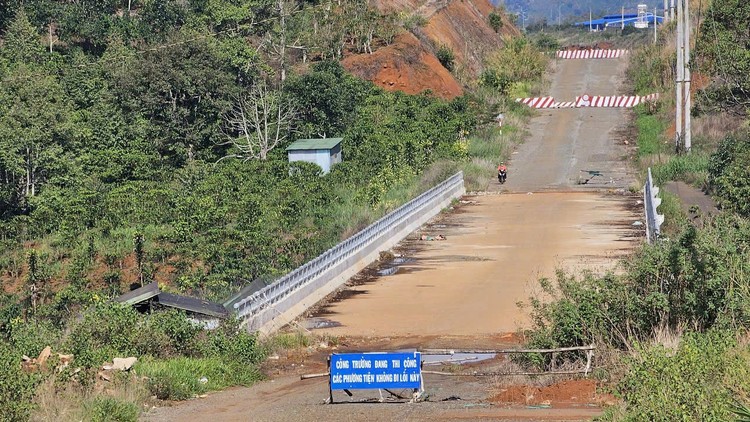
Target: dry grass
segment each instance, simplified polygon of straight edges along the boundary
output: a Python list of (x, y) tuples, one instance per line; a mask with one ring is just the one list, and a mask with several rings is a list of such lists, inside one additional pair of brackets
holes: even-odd
[(685, 331), (685, 325), (681, 324), (676, 327), (669, 327), (663, 323), (654, 329), (652, 343), (656, 345), (661, 345), (666, 349), (670, 350), (670, 353), (674, 354), (679, 346)]
[(98, 397), (110, 397), (126, 403), (133, 403), (142, 409), (147, 402), (149, 395), (145, 383), (134, 374), (119, 374), (112, 382), (98, 381), (92, 389), (83, 388), (80, 384), (69, 382), (62, 385), (51, 376), (38, 387), (35, 398), (36, 407), (31, 416), (31, 420), (37, 422), (77, 422), (91, 419), (87, 409), (87, 404)]
[(692, 119), (692, 134), (695, 139), (699, 138), (711, 145), (715, 144), (728, 135), (738, 131), (741, 128), (746, 125), (745, 118), (728, 113), (718, 113), (716, 114), (705, 115)]
[(83, 393), (79, 387), (69, 385), (61, 389), (56, 386), (53, 379), (48, 379), (38, 387), (35, 399), (35, 403), (37, 407), (30, 417), (32, 421), (46, 422), (47, 421), (78, 421), (83, 420)]

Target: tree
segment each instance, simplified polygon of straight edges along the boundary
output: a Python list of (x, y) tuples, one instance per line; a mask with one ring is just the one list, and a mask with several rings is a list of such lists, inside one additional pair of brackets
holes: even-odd
[(219, 152), (213, 150), (221, 142), (221, 115), (231, 107), (231, 99), (237, 93), (236, 74), (215, 38), (183, 29), (172, 38), (169, 44), (148, 50), (143, 55), (132, 60), (133, 64), (126, 68), (112, 69), (114, 91), (117, 98), (116, 105), (122, 108), (130, 121), (145, 122), (148, 126), (148, 139), (160, 156), (163, 164), (174, 168), (196, 159), (214, 160)]
[(266, 160), (270, 151), (287, 138), (295, 115), (295, 109), (291, 101), (280, 91), (270, 90), (264, 79), (259, 79), (252, 87), (247, 95), (238, 96), (232, 109), (224, 115), (224, 132), (230, 140), (223, 144), (231, 144), (239, 151), (222, 158), (241, 158), (245, 160), (255, 159)]
[(324, 61), (314, 65), (311, 72), (299, 77), (291, 78), (285, 86), (285, 91), (296, 101), (299, 118), (295, 130), (308, 137), (321, 137), (341, 135), (356, 117), (356, 110), (373, 90), (377, 89), (371, 82), (358, 79), (347, 73), (339, 62), (333, 61)]
[(277, 24), (271, 30), (267, 32), (266, 39), (266, 45), (268, 45), (272, 54), (276, 57), (279, 64), (280, 74), (280, 80), (282, 85), (286, 79), (286, 71), (287, 65), (286, 58), (287, 54), (289, 31), (289, 22), (291, 15), (296, 11), (296, 2), (291, 0), (276, 0), (274, 3), (274, 9), (277, 19)]
[(42, 72), (34, 70), (24, 65), (20, 65), (0, 78), (0, 165), (5, 177), (2, 183), (19, 185), (26, 197), (32, 197), (36, 195), (40, 185), (53, 176), (64, 162), (63, 147), (65, 131), (70, 112), (69, 107), (55, 78)]
[(11, 64), (20, 64), (41, 63), (45, 53), (44, 48), (40, 41), (40, 37), (36, 29), (29, 20), (25, 12), (21, 7), (16, 14), (14, 19), (10, 24), (7, 31), (4, 35), (4, 42), (2, 45), (2, 56)]
[(501, 15), (494, 11), (489, 13), (488, 20), (489, 24), (492, 29), (497, 33), (499, 33), (500, 29), (503, 27), (503, 23)]

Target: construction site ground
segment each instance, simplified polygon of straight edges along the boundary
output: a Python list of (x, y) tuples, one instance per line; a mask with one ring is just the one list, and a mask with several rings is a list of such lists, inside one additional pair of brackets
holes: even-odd
[[(424, 375), (425, 395), (422, 402), (409, 403), (410, 392), (394, 392), (406, 398), (401, 400), (383, 391), (354, 391), (352, 398), (341, 392), (334, 393), (335, 404), (326, 404), (329, 395), (327, 377), (300, 380), (300, 374), (326, 373), (326, 356), (335, 351), (381, 351), (438, 348), (494, 349), (520, 347), (519, 328), (529, 327), (529, 310), (516, 306), (538, 290), (538, 278), (553, 277), (558, 267), (574, 272), (586, 269), (597, 271), (617, 270), (617, 260), (643, 239), (642, 218), (638, 195), (629, 193), (635, 181), (626, 162), (630, 149), (623, 138), (628, 112), (622, 109), (581, 108), (539, 111), (529, 126), (530, 136), (513, 155), (506, 185), (493, 184), (486, 192), (469, 195), (401, 243), (384, 260), (351, 280), (346, 286), (288, 329), (311, 332), (317, 340), (307, 347), (286, 350), (263, 363), (266, 380), (248, 388), (236, 388), (170, 406), (153, 409), (144, 418), (150, 421), (204, 420), (221, 421), (263, 421), (526, 420), (589, 420), (614, 399), (600, 392), (593, 380), (566, 376), (459, 376), (428, 374)], [(550, 92), (559, 101), (572, 101), (576, 95), (617, 95), (622, 84), (626, 59), (558, 61), (552, 74)], [(501, 355), (484, 361), (435, 365), (431, 370), (456, 373), (510, 372), (523, 369)]]

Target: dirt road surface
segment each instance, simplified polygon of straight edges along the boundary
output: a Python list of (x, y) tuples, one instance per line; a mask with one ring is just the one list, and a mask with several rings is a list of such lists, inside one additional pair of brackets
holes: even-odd
[[(335, 336), (339, 343), (310, 347), (301, 356), (282, 356), (265, 369), (270, 379), (253, 387), (232, 389), (171, 407), (155, 409), (145, 417), (150, 421), (195, 420), (229, 421), (366, 420), (587, 420), (600, 413), (596, 391), (564, 402), (546, 401), (537, 407), (532, 393), (513, 403), (494, 400), (506, 391), (531, 391), (527, 381), (504, 377), (492, 378), (425, 376), (428, 403), (365, 403), (323, 404), (328, 395), (326, 379), (299, 381), (299, 374), (325, 372), (325, 356), (333, 350), (376, 351), (431, 347), (457, 347), (492, 348), (515, 345), (506, 334), (528, 325), (528, 314), (515, 306), (535, 292), (539, 277), (552, 277), (556, 268), (605, 270), (614, 268), (615, 261), (643, 237), (631, 223), (642, 218), (636, 197), (627, 193), (634, 182), (625, 158), (627, 151), (619, 135), (627, 120), (623, 109), (585, 108), (540, 111), (530, 123), (530, 137), (513, 156), (506, 185), (493, 184), (487, 193), (465, 197), (456, 208), (419, 230), (394, 250), (404, 262), (385, 264), (379, 269), (388, 275), (358, 277), (346, 288), (299, 323), (322, 335)], [(625, 60), (569, 60), (557, 62), (549, 93), (559, 101), (572, 101), (576, 95), (618, 95), (625, 69)], [(357, 392), (351, 399), (342, 394), (336, 400), (347, 402), (379, 397), (377, 391)], [(486, 371), (503, 363), (497, 359), (476, 364), (477, 371)], [(419, 240), (422, 233), (429, 238), (444, 235), (446, 240)], [(570, 391), (570, 385), (557, 384), (558, 391)]]

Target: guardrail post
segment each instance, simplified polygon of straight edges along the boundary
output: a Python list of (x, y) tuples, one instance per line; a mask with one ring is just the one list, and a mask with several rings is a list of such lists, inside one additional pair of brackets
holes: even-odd
[(654, 186), (650, 166), (648, 170), (647, 180), (644, 189), (644, 206), (646, 217), (646, 237), (648, 242), (651, 243), (660, 237), (660, 227), (663, 222), (665, 217), (657, 212), (657, 208), (661, 203), (662, 199), (658, 197), (659, 189), (658, 187)]

